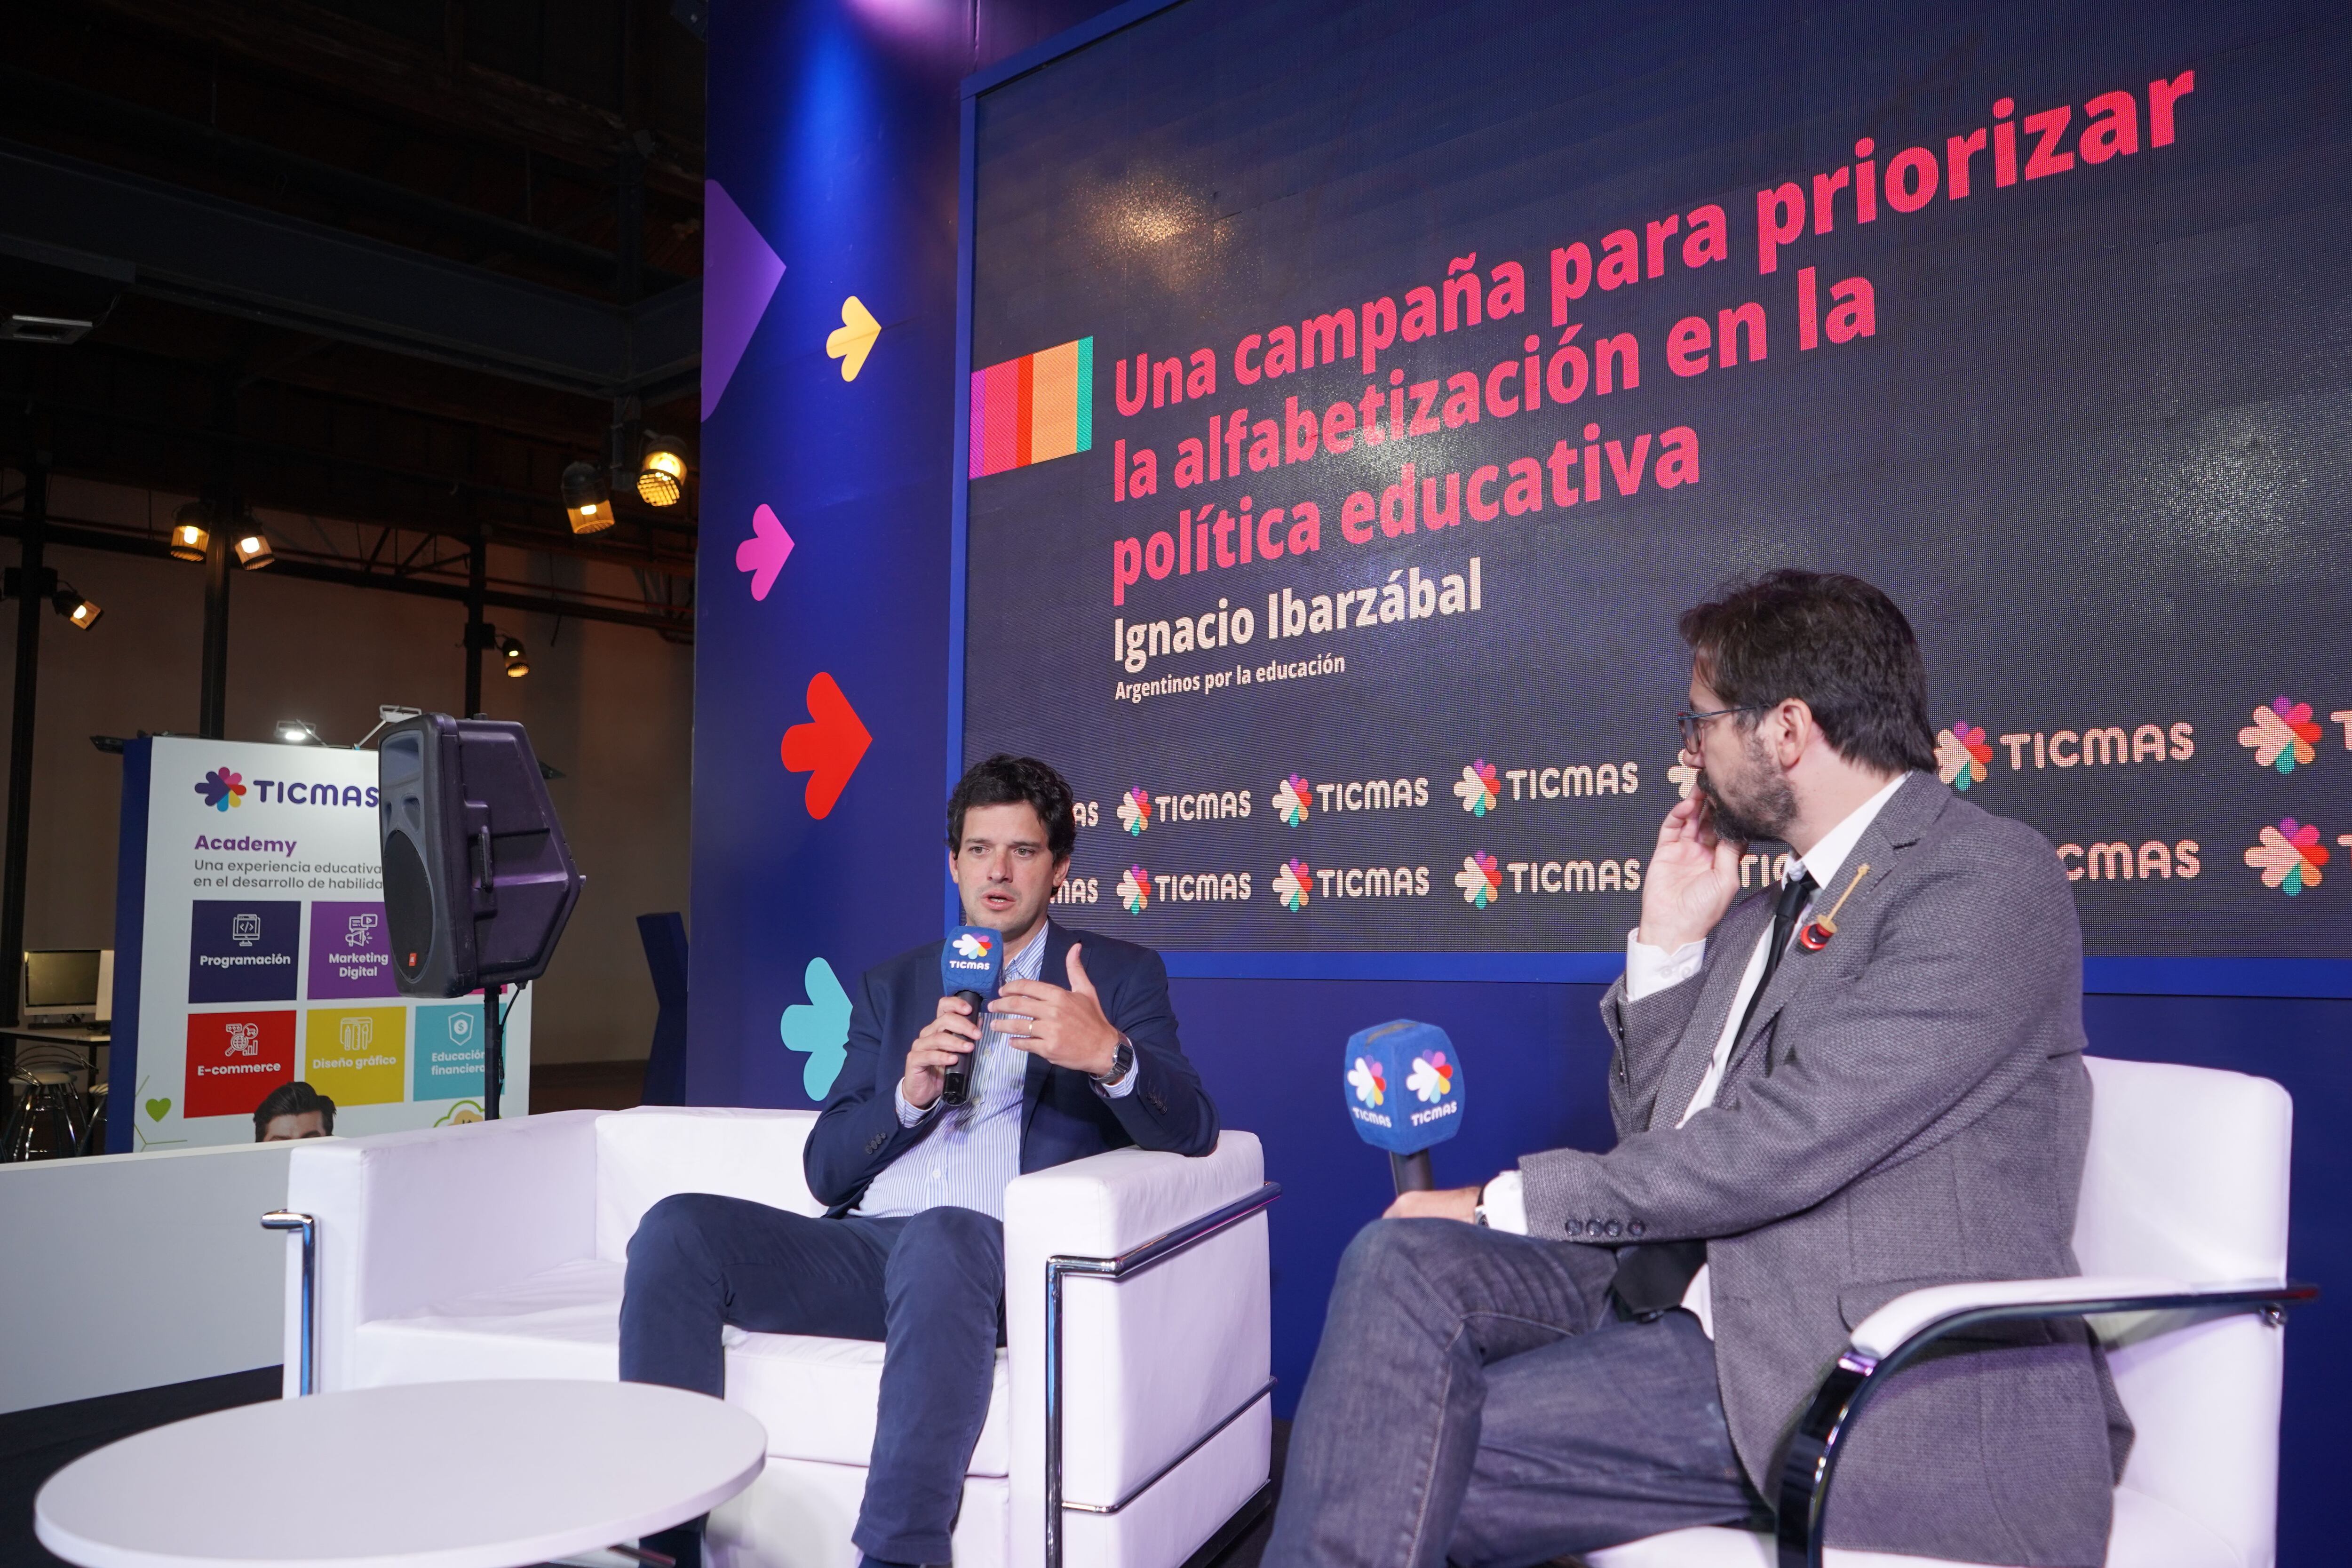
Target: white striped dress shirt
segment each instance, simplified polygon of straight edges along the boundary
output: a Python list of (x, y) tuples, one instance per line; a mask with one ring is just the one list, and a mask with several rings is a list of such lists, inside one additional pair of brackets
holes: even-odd
[[(1004, 1039), (1006, 1025), (1026, 1026), (1023, 1015), (990, 1015), (972, 1058), (971, 1094), (963, 1107), (945, 1107), (936, 1101), (928, 1110), (917, 1110), (903, 1098), (903, 1086), (893, 1089), (901, 1125), (914, 1128), (931, 1116), (942, 1119), (940, 1125), (874, 1178), (853, 1212), (864, 1217), (906, 1216), (940, 1205), (964, 1207), (1003, 1219), (1004, 1188), (1019, 1173), (1023, 1103), (1029, 1055)], [(1051, 931), (1049, 925), (1004, 966), (1003, 981), (1038, 979)], [(1099, 1091), (1117, 1099), (1132, 1090), (1139, 1075), (1131, 1069), (1118, 1084)]]

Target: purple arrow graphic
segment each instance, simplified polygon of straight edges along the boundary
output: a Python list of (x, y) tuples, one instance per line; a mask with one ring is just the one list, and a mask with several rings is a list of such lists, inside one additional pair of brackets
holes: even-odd
[(717, 181), (706, 181), (706, 230), (701, 417), (707, 422), (725, 392), (786, 267)]

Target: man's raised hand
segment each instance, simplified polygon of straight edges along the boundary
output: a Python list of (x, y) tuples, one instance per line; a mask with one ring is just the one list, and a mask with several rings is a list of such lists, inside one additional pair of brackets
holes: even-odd
[(1119, 1032), (1107, 1018), (1081, 959), (1082, 945), (1073, 944), (1066, 961), (1071, 986), (1066, 990), (1036, 980), (1008, 981), (989, 1009), (1002, 1019), (1011, 1015), (1007, 1027), (1019, 1026), (1026, 1032), (1006, 1035), (1007, 1043), (1046, 1058), (1052, 1064), (1099, 1077), (1115, 1066)]
[(1687, 943), (1706, 939), (1738, 895), (1739, 847), (1716, 835), (1706, 796), (1696, 791), (1670, 810), (1662, 825), (1654, 856), (1644, 871), (1638, 941), (1671, 952)]

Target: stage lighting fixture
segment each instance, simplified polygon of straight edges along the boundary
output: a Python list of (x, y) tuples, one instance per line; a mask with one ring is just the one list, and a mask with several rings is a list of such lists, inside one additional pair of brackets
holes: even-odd
[(509, 678), (519, 679), (528, 675), (530, 668), (523, 645), (511, 636), (500, 639), (499, 647), (505, 660), (505, 673)]
[(274, 552), (265, 533), (257, 528), (239, 532), (234, 546), (240, 564), (247, 569), (257, 570), (268, 567), (274, 562)]
[(52, 596), (52, 604), (55, 609), (78, 629), (89, 629), (103, 614), (102, 608), (95, 602), (82, 595), (67, 584), (59, 587)]
[(635, 480), (638, 497), (651, 506), (665, 508), (676, 505), (683, 499), (685, 479), (688, 466), (679, 444), (672, 438), (648, 433), (640, 471)]
[(562, 495), (573, 533), (585, 535), (604, 530), (615, 521), (608, 488), (604, 478), (594, 465), (583, 461), (568, 465), (562, 477)]
[(170, 552), (175, 559), (199, 563), (205, 559), (209, 543), (209, 513), (201, 502), (190, 501), (178, 509), (170, 537)]
[(282, 742), (297, 744), (325, 744), (313, 725), (306, 721), (296, 719), (280, 720), (276, 728), (277, 738)]

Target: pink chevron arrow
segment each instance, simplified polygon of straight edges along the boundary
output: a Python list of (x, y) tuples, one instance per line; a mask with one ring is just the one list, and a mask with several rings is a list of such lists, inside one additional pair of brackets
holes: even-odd
[(738, 571), (751, 574), (751, 593), (755, 601), (763, 601), (795, 546), (794, 542), (769, 506), (763, 503), (756, 509), (753, 519), (753, 536), (740, 542), (734, 559)]

